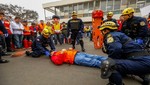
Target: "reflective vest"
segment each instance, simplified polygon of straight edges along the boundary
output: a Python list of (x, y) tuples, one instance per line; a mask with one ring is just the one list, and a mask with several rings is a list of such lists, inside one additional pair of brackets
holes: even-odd
[(54, 34), (54, 31), (52, 30), (52, 26), (48, 26), (46, 25), (44, 29), (48, 29), (51, 34)]
[(53, 29), (55, 33), (61, 33), (61, 28), (62, 30), (60, 23), (56, 24), (53, 24)]
[(73, 64), (74, 64), (74, 59), (77, 52), (76, 50), (66, 50), (68, 51), (64, 51), (62, 54), (62, 51), (58, 51), (54, 53), (51, 57), (52, 62), (57, 65), (60, 65), (64, 63)]
[(8, 34), (12, 34), (11, 30), (10, 29), (10, 22), (6, 20), (4, 21), (4, 25), (8, 33)]
[(74, 64), (74, 59), (77, 52), (76, 50), (68, 50), (64, 52), (65, 56), (64, 61), (65, 63)]
[(30, 28), (28, 26), (24, 26), (24, 35), (31, 35)]
[(39, 32), (42, 32), (46, 25), (44, 24), (39, 24)]

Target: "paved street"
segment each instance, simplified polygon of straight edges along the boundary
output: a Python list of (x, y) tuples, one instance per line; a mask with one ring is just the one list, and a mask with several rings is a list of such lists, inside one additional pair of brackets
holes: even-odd
[[(10, 60), (10, 62), (6, 64), (0, 64), (0, 85), (105, 85), (109, 82), (106, 80), (104, 80), (100, 78), (100, 69), (96, 68), (88, 67), (73, 65), (66, 64), (59, 66), (54, 65), (49, 59), (44, 56), (43, 56), (39, 58), (35, 58), (27, 57), (24, 54), (24, 56), (13, 58), (9, 56), (5, 56), (2, 58)], [(87, 53), (101, 55), (107, 56), (105, 54), (104, 55), (100, 49), (94, 49), (93, 43), (87, 38), (84, 39), (85, 43), (85, 48)], [(130, 78), (128, 78), (124, 79), (125, 84), (128, 85), (140, 85), (140, 83), (132, 77)], [(71, 47), (71, 45), (65, 44), (63, 45), (58, 45), (56, 46), (57, 50), (59, 50), (63, 48), (67, 48)], [(81, 50), (80, 47), (80, 45), (77, 45), (76, 48), (77, 50)]]

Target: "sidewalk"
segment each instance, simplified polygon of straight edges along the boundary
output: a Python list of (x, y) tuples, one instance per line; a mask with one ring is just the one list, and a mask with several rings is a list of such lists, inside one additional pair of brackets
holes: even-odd
[[(104, 80), (100, 78), (100, 69), (96, 68), (88, 67), (73, 65), (66, 64), (59, 66), (54, 65), (47, 57), (43, 56), (39, 58), (35, 58), (27, 57), (25, 55), (23, 56), (14, 58), (7, 56), (5, 56), (2, 58), (10, 60), (10, 62), (6, 64), (0, 64), (0, 85), (105, 85), (109, 82), (106, 80)], [(84, 40), (85, 45), (85, 49), (87, 53), (101, 55), (105, 56), (107, 55), (103, 54), (101, 50), (99, 49), (94, 49), (93, 42), (89, 41), (88, 37), (87, 39), (86, 37)], [(131, 78), (126, 78), (128, 79), (124, 79), (125, 84), (128, 85), (139, 85), (141, 84), (137, 81), (133, 79), (131, 81)], [(63, 48), (67, 48), (71, 47), (71, 45), (65, 44), (63, 45), (56, 45), (57, 50), (59, 50)], [(81, 50), (80, 45), (76, 45), (76, 49), (80, 51)]]

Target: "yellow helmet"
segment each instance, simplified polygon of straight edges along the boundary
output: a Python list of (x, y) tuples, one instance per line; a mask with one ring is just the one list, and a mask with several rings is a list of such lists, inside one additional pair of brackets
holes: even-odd
[(113, 12), (109, 12), (108, 11), (107, 16), (113, 16)]
[(134, 13), (135, 12), (133, 8), (129, 7), (129, 8), (124, 9), (122, 13), (122, 15), (126, 15), (132, 13)]
[(118, 29), (115, 23), (111, 21), (106, 21), (108, 22), (103, 23), (100, 28), (100, 30), (103, 30), (107, 28), (113, 30), (114, 30)]
[(50, 31), (47, 29), (43, 29), (42, 34), (45, 38), (48, 38), (50, 35)]
[(77, 15), (76, 11), (73, 11), (72, 14), (72, 16), (77, 16)]

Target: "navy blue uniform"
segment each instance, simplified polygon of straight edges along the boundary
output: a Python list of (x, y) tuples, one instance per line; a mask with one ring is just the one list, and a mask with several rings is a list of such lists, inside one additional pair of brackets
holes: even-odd
[[(104, 44), (106, 51), (107, 54), (108, 52), (108, 57), (113, 58), (116, 62), (116, 72), (112, 74), (109, 78), (110, 82), (115, 84), (116, 85), (122, 85), (122, 75), (129, 74), (137, 75), (139, 76), (144, 75), (150, 73), (150, 57), (149, 55), (145, 55), (145, 53), (143, 54), (139, 54), (145, 52), (140, 45), (135, 42), (130, 38), (123, 33), (119, 32), (111, 32), (109, 33), (108, 34), (104, 36)], [(137, 54), (139, 55), (134, 55)]]
[(78, 39), (82, 49), (84, 49), (83, 43), (84, 44), (82, 39), (83, 37), (82, 33), (83, 33), (84, 24), (83, 24), (82, 20), (77, 18), (78, 19), (70, 19), (68, 22), (67, 27), (68, 37), (70, 32), (71, 32), (71, 37), (73, 48), (75, 48), (75, 43), (76, 39)]
[[(133, 17), (127, 20), (128, 21), (124, 21), (124, 23), (123, 23), (121, 31), (130, 37), (135, 40), (139, 39), (144, 40), (141, 42), (145, 43), (146, 43), (146, 38), (148, 35), (147, 36), (148, 30), (147, 20), (145, 18), (133, 16)], [(139, 43), (141, 44), (143, 43)]]
[(46, 51), (50, 51), (46, 48), (47, 46), (48, 45), (49, 45), (52, 51), (53, 50), (54, 52), (55, 48), (55, 47), (50, 37), (49, 38), (45, 38), (41, 35), (36, 38), (35, 39), (33, 42), (32, 47), (32, 52), (33, 50), (32, 55), (34, 57), (40, 57), (43, 53), (44, 55)]

